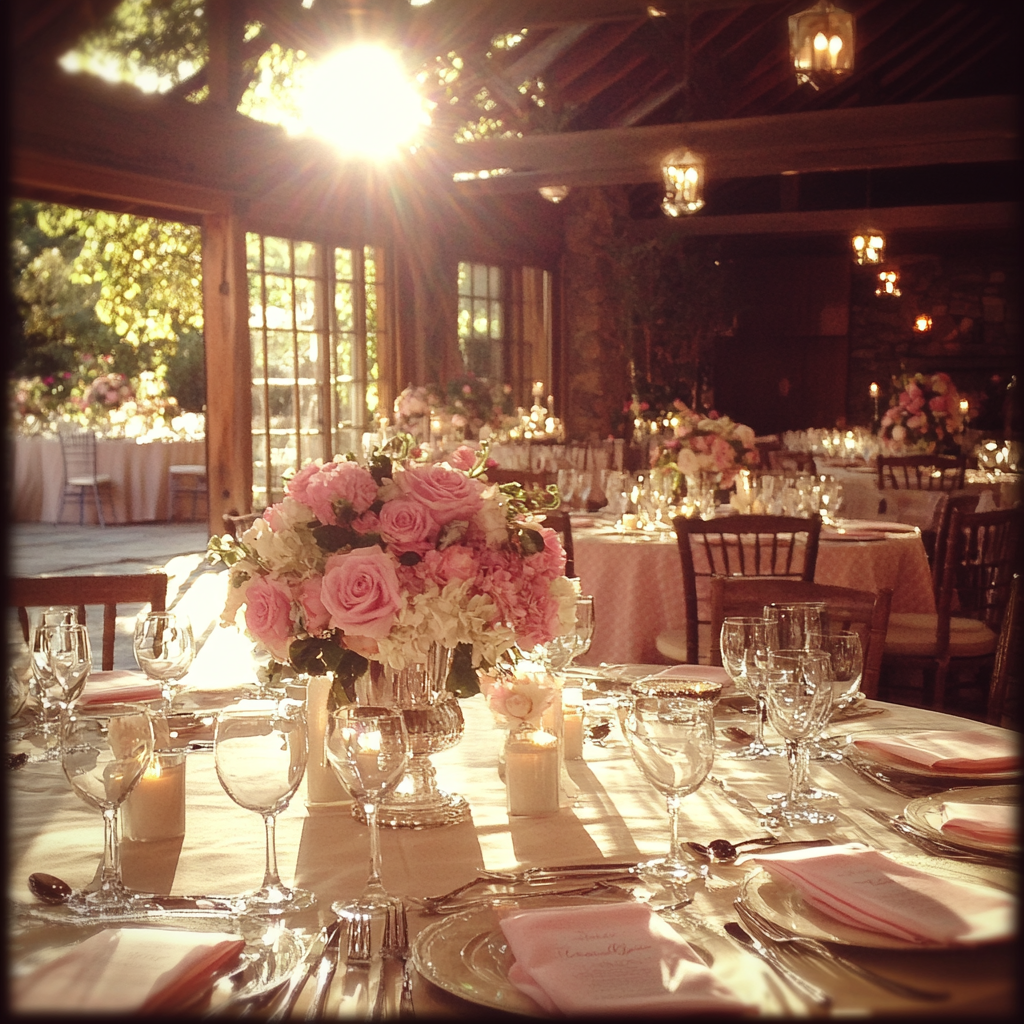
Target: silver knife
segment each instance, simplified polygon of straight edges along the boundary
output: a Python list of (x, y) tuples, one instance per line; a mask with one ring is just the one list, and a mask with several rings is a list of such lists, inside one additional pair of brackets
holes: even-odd
[(831, 1007), (832, 999), (825, 992), (783, 964), (775, 952), (746, 932), (738, 923), (730, 921), (725, 924), (726, 933), (767, 963), (797, 993), (821, 1008)]
[(306, 983), (316, 967), (321, 961), (332, 935), (336, 934), (340, 924), (338, 920), (324, 926), (316, 936), (301, 967), (294, 972), (280, 998), (275, 1009), (267, 1019), (271, 1021), (286, 1020)]
[(316, 973), (315, 991), (306, 1014), (306, 1020), (319, 1019), (323, 1017), (330, 986), (338, 964), (341, 928), (341, 920), (338, 919), (329, 926), (328, 935)]

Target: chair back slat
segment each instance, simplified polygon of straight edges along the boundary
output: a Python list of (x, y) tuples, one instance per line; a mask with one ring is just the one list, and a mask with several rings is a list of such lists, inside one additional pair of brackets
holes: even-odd
[(892, 489), (943, 491), (952, 491), (962, 489), (965, 481), (967, 457), (963, 455), (917, 455), (911, 456), (877, 456), (877, 482), (879, 490)]
[(103, 606), (101, 667), (105, 671), (113, 670), (117, 605), (122, 604), (149, 604), (154, 611), (165, 611), (168, 576), (164, 573), (120, 575), (16, 577), (8, 579), (8, 605), (17, 609), (24, 639), (27, 643), (30, 637), (28, 609), (58, 605), (77, 604), (79, 622), (86, 624), (86, 606)]
[[(1022, 608), (1020, 593), (1021, 576), (1015, 572), (996, 648), (995, 660), (986, 709), (986, 722), (999, 726), (1006, 724), (1015, 728), (1019, 723), (1015, 721), (1005, 722), (1007, 718), (1013, 719), (1019, 715), (1019, 708), (1021, 673), (1021, 652)], [(1011, 702), (1011, 683), (1016, 687), (1016, 704)]]
[(810, 582), (814, 577), (821, 527), (821, 517), (802, 517), (759, 515), (736, 515), (709, 520), (678, 518), (673, 520), (682, 567), (685, 613), (687, 662), (698, 663), (698, 632), (700, 623), (710, 623), (709, 617), (699, 617), (697, 602), (697, 577), (725, 576), (792, 578)]

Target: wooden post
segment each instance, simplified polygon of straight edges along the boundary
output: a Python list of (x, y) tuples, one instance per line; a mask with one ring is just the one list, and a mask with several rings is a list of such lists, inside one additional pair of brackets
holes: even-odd
[(223, 533), (223, 513), (230, 511), (243, 513), (251, 510), (252, 497), (251, 386), (251, 360), (248, 323), (248, 299), (244, 228), (238, 215), (209, 214), (203, 221), (203, 288), (207, 391), (207, 452), (209, 503), (209, 526), (211, 535)]

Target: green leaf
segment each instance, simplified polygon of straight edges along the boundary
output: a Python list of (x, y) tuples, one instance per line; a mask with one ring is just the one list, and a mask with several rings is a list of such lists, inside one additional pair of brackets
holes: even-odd
[(354, 546), (355, 542), (359, 535), (350, 529), (345, 527), (333, 525), (322, 525), (312, 528), (313, 536), (321, 550), (328, 552), (335, 552), (345, 547)]

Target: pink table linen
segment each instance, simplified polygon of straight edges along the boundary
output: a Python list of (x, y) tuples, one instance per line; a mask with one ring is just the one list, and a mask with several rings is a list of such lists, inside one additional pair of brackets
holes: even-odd
[(994, 737), (986, 730), (980, 729), (954, 732), (937, 730), (899, 735), (865, 736), (854, 740), (854, 745), (861, 751), (883, 759), (893, 765), (905, 764), (941, 771), (984, 774), (1013, 770), (1020, 765), (1020, 757), (1016, 745), (1001, 737)]
[[(609, 525), (597, 526), (573, 519), (575, 565), (584, 593), (594, 596), (596, 630), (590, 651), (576, 660), (581, 665), (628, 663), (665, 663), (654, 643), (659, 632), (685, 629), (685, 611), (680, 558), (674, 532), (662, 540), (642, 540), (616, 533)], [(934, 613), (935, 606), (926, 551), (919, 535), (913, 533), (874, 540), (837, 542), (821, 537), (815, 576), (815, 582), (877, 592), (885, 587), (893, 590), (892, 612)], [(698, 603), (707, 603), (708, 579), (698, 578)]]

